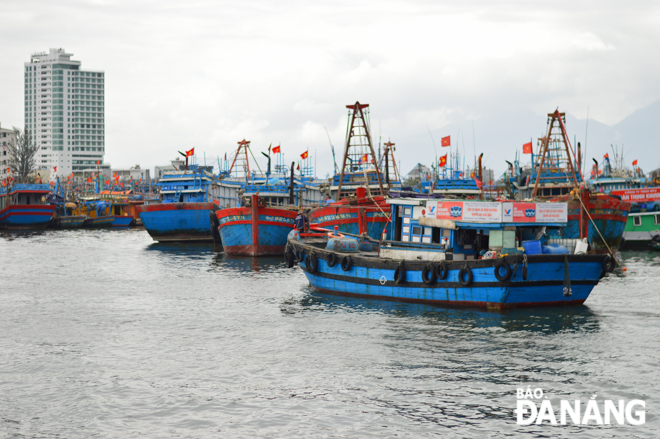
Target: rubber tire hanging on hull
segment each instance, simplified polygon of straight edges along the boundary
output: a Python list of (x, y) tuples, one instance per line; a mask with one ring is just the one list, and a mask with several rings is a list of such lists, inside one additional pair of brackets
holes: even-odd
[(333, 267), (336, 265), (337, 261), (337, 257), (335, 253), (330, 253), (327, 258), (327, 264), (329, 267)]
[(429, 263), (423, 268), (422, 273), (422, 277), (423, 283), (427, 285), (431, 285), (435, 284), (437, 277), (434, 266), (433, 265)]
[[(494, 269), (494, 273), (496, 278), (501, 282), (506, 282), (510, 279), (512, 274), (512, 270), (510, 266), (503, 257), (496, 262)], [(501, 275), (500, 269), (505, 268), (505, 274)]]
[(211, 211), (209, 214), (211, 225), (211, 234), (213, 238), (215, 244), (220, 244), (221, 242), (221, 237), (219, 231), (219, 222), (217, 216), (215, 212)]
[[(468, 286), (472, 284), (473, 280), (473, 275), (472, 271), (468, 265), (465, 265), (464, 267), (460, 269), (458, 276), (459, 283), (463, 286)], [(467, 279), (464, 279), (464, 277), (467, 273)]]
[(293, 252), (289, 246), (287, 245), (285, 249), (284, 255), (287, 265), (288, 268), (292, 268), (295, 264), (295, 257)]
[(319, 261), (318, 263), (318, 258), (315, 253), (312, 252), (308, 257), (306, 261), (306, 267), (308, 272), (312, 274), (316, 273), (318, 269)]
[(445, 261), (441, 261), (438, 265), (436, 269), (436, 275), (437, 279), (442, 280), (446, 279), (448, 275), (449, 271), (448, 265)]
[(394, 273), (395, 284), (401, 284), (405, 283), (405, 278), (406, 272), (404, 267), (401, 263), (396, 269)]
[(615, 267), (615, 263), (614, 258), (610, 255), (609, 254), (605, 256), (607, 256), (602, 262), (603, 275), (606, 273), (613, 272)]
[(341, 267), (343, 271), (347, 271), (351, 269), (352, 265), (352, 260), (351, 256), (348, 256), (348, 255), (344, 257), (341, 262)]

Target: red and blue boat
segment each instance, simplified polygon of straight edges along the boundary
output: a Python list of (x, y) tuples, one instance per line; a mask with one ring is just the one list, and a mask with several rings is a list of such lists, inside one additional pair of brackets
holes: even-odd
[(219, 234), (225, 253), (230, 255), (251, 256), (279, 255), (283, 253), (287, 240), (288, 235), (294, 227), (295, 219), (298, 213), (296, 208), (274, 207), (268, 207), (266, 199), (257, 193), (245, 198), (245, 205), (241, 207), (229, 208), (218, 210), (215, 214), (217, 218)]
[(366, 197), (366, 192), (364, 188), (357, 188), (356, 197), (341, 200), (331, 204), (313, 209), (308, 213), (309, 223), (315, 226), (350, 234), (357, 235), (365, 234), (374, 239), (380, 239), (389, 222), (389, 207), (384, 196), (370, 198)]
[(17, 229), (35, 229), (47, 227), (54, 213), (56, 206), (46, 203), (45, 198), (51, 191), (49, 185), (45, 184), (10, 184), (11, 185), (0, 188), (0, 228)]

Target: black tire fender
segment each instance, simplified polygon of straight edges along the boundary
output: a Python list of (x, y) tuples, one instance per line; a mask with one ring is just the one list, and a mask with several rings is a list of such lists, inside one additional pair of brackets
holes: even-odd
[(334, 253), (330, 253), (327, 257), (327, 264), (329, 267), (333, 267), (336, 265), (337, 261), (337, 255)]
[[(501, 282), (507, 282), (511, 278), (512, 274), (512, 270), (510, 266), (503, 257), (495, 263), (494, 272), (496, 278)], [(501, 274), (501, 270), (502, 268), (506, 269), (504, 275)]]
[(615, 266), (615, 262), (613, 258), (610, 254), (606, 254), (606, 258), (603, 259), (602, 264), (602, 268), (604, 273), (606, 273), (614, 271)]
[(343, 258), (342, 257), (341, 266), (341, 267), (343, 271), (347, 271), (351, 269), (353, 263), (352, 260), (351, 256), (348, 255)]
[(437, 265), (436, 269), (436, 273), (437, 279), (442, 280), (446, 279), (448, 275), (449, 271), (449, 267), (447, 263), (448, 262), (442, 261)]
[[(468, 265), (466, 265), (460, 269), (458, 276), (460, 285), (465, 286), (463, 287), (468, 286), (472, 284), (473, 280), (473, 275), (472, 271)], [(467, 279), (465, 279), (466, 274), (467, 275)]]
[(306, 262), (306, 266), (307, 270), (309, 273), (313, 274), (317, 272), (319, 263), (318, 258), (314, 252), (312, 252), (308, 257)]
[(401, 284), (405, 283), (405, 278), (406, 272), (404, 267), (401, 263), (396, 269), (394, 273), (395, 284)]
[(295, 264), (295, 257), (292, 250), (288, 247), (285, 250), (284, 255), (287, 265), (288, 268), (292, 268)]
[(434, 266), (430, 263), (423, 268), (422, 273), (421, 272), (423, 282), (427, 285), (432, 285), (436, 283), (437, 278)]

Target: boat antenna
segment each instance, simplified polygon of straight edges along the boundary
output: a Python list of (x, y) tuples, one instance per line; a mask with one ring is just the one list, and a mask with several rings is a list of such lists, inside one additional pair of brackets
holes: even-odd
[[(430, 137), (431, 137), (434, 148), (435, 156), (435, 161), (434, 163), (438, 164), (438, 156), (436, 146), (432, 134), (428, 125), (429, 124), (426, 124)], [(434, 177), (435, 180), (435, 175)], [(435, 174), (435, 172), (433, 173)]]
[(333, 161), (335, 174), (339, 173), (338, 172), (338, 167), (336, 163), (335, 150), (330, 138), (327, 128), (324, 125), (324, 128), (325, 130), (330, 144), (333, 157)]
[(584, 176), (584, 173), (586, 169), (587, 146), (588, 131), (589, 113), (589, 106), (588, 104), (587, 112), (587, 116), (585, 132), (585, 150), (584, 154), (585, 158), (583, 165), (583, 169), (582, 171)]

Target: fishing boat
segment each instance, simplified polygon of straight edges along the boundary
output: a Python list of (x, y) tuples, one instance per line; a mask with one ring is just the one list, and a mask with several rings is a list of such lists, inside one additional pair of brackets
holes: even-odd
[(86, 197), (79, 197), (77, 200), (77, 207), (72, 211), (73, 215), (83, 215), (86, 217), (82, 226), (84, 228), (98, 228), (111, 227), (115, 216), (106, 214), (108, 204), (97, 196), (88, 196)]
[(186, 165), (186, 169), (166, 172), (158, 182), (160, 189), (161, 199), (159, 203), (142, 204), (134, 206), (146, 230), (155, 241), (164, 242), (213, 242), (210, 215), (219, 208), (215, 202), (214, 191), (216, 179), (213, 174), (194, 164), (190, 166)]
[(118, 191), (110, 190), (104, 190), (99, 193), (100, 197), (107, 203), (107, 209), (106, 213), (115, 217), (112, 223), (112, 227), (129, 227), (135, 225), (135, 221), (134, 217), (130, 212), (131, 204), (128, 198), (131, 193), (131, 190), (122, 190)]
[(73, 229), (82, 227), (87, 215), (74, 215), (73, 212), (78, 207), (76, 203), (66, 200), (65, 193), (58, 176), (55, 182), (55, 188), (53, 193), (49, 194), (46, 198), (47, 202), (55, 206), (55, 211), (48, 226), (55, 229)]
[(538, 140), (537, 154), (534, 153), (530, 141), (529, 148), (532, 166), (517, 174), (518, 166), (511, 168), (514, 191), (518, 200), (548, 200), (568, 203), (568, 223), (558, 234), (562, 239), (582, 239), (587, 238), (590, 249), (597, 252), (615, 254), (622, 243), (624, 229), (631, 207), (630, 203), (623, 201), (620, 197), (596, 192), (589, 189), (580, 170), (582, 161), (580, 143), (575, 154), (565, 127), (565, 114), (557, 111), (548, 114), (548, 134)]
[[(217, 211), (212, 219), (216, 233), (214, 237), (217, 243), (221, 243), (226, 254), (244, 256), (282, 255), (289, 232), (294, 228), (294, 219), (310, 202), (319, 204), (321, 196), (320, 189), (304, 179), (303, 174), (297, 179), (292, 165), (290, 175), (271, 176), (270, 155), (268, 155), (268, 165), (264, 178), (255, 175), (250, 172), (248, 152), (250, 142), (244, 139), (240, 143), (229, 170), (229, 176), (235, 168), (244, 169), (244, 177), (235, 176), (234, 182), (242, 182), (240, 193), (244, 195), (238, 200), (241, 205), (228, 207)], [(231, 184), (227, 179), (222, 183)]]
[(46, 184), (11, 183), (0, 188), (0, 228), (15, 229), (35, 229), (47, 227), (55, 210), (55, 206), (46, 203), (45, 198), (51, 191), (50, 186)]
[(286, 244), (288, 234), (294, 227), (294, 222), (297, 215), (297, 210), (294, 205), (292, 209), (268, 207), (266, 199), (258, 194), (254, 194), (246, 198), (243, 206), (218, 210), (216, 214), (218, 223), (218, 229), (224, 252), (229, 255), (250, 256), (281, 255)]
[(369, 104), (357, 103), (345, 106), (349, 109), (348, 127), (342, 164), (339, 172), (335, 174), (330, 183), (330, 195), (334, 200), (328, 199), (325, 205), (312, 210), (308, 214), (310, 223), (315, 226), (332, 228), (337, 227), (340, 232), (357, 234), (364, 233), (375, 239), (380, 239), (389, 220), (385, 200), (390, 190), (401, 190), (400, 178), (394, 157), (394, 143), (388, 142), (384, 144), (385, 148), (381, 156), (377, 157), (371, 139), (369, 123)]
[[(580, 305), (585, 301), (601, 277), (614, 268), (615, 262), (611, 255), (585, 253), (587, 244), (575, 239), (573, 252), (566, 247), (544, 241), (546, 229), (564, 227), (568, 220), (568, 203), (528, 203), (451, 200), (390, 199), (391, 215), (395, 220), (384, 242), (316, 228), (307, 233), (295, 231), (290, 234), (285, 252), (286, 263), (291, 267), (298, 261), (312, 287), (319, 291), (335, 294), (451, 306), (473, 306), (496, 310), (521, 307)], [(535, 238), (516, 243), (523, 235)]]

